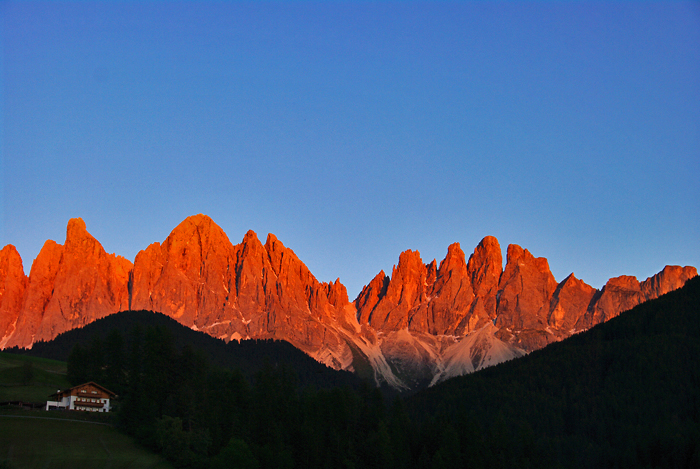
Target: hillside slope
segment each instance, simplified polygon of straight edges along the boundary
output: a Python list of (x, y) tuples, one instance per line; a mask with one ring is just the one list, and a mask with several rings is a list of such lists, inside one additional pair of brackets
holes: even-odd
[[(700, 467), (700, 365), (700, 278), (690, 280), (683, 288), (640, 305), (612, 320), (518, 360), (498, 365), (471, 375), (455, 378), (419, 393), (408, 400), (407, 405), (416, 421), (422, 422), (423, 437), (440, 447), (440, 440), (455, 429), (459, 429), (459, 454), (477, 468), (490, 457), (507, 465), (561, 465), (571, 467)], [(436, 422), (440, 422), (441, 429), (434, 436)]]
[(283, 367), (293, 370), (299, 381), (300, 386), (313, 385), (318, 387), (357, 386), (360, 380), (350, 372), (332, 369), (316, 361), (289, 343), (281, 340), (254, 340), (226, 342), (212, 337), (202, 332), (195, 331), (162, 314), (145, 311), (124, 311), (98, 320), (82, 328), (64, 332), (49, 342), (39, 342), (31, 349), (12, 348), (6, 351), (15, 353), (66, 361), (76, 344), (88, 350), (96, 340), (103, 345), (111, 333), (116, 331), (125, 339), (131, 336), (136, 327), (142, 331), (148, 328), (164, 328), (172, 337), (176, 348), (181, 349), (186, 346), (204, 355), (210, 363), (223, 368), (238, 370), (250, 378), (266, 366)]

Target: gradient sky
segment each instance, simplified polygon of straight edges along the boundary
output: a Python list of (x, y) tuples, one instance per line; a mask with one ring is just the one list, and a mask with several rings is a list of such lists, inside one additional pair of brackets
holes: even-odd
[(425, 262), (444, 259), (449, 244), (459, 242), (468, 257), (484, 235), (497, 236), (504, 252), (512, 242), (548, 259), (557, 282), (572, 273), (598, 289), (611, 277), (626, 274), (645, 279), (669, 264), (700, 266), (700, 2), (238, 2), (100, 1), (56, 2), (1, 1), (1, 76), (0, 245), (15, 244), (27, 271), (47, 238), (63, 244), (68, 218), (81, 217), (106, 250), (134, 260), (138, 251), (165, 238), (187, 215), (209, 214), (236, 245), (251, 228), (263, 242), (270, 231), (295, 252), (320, 281), (342, 280), (352, 298), (382, 269), (390, 273), (402, 250), (419, 250)]

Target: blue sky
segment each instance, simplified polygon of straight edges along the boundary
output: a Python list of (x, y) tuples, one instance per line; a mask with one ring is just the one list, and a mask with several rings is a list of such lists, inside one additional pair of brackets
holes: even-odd
[(236, 244), (250, 228), (263, 240), (270, 231), (301, 258), (320, 281), (342, 280), (352, 300), (380, 269), (390, 272), (402, 250), (419, 249), (425, 262), (445, 257), (449, 243), (459, 242), (468, 256), (485, 235), (497, 236), (503, 248), (513, 242), (548, 260), (558, 282), (572, 272), (598, 289), (611, 277), (626, 274), (645, 279), (669, 264), (700, 265), (700, 2), (233, 2), (105, 1), (55, 2), (5, 1), (0, 4), (2, 35), (0, 245), (14, 244), (22, 255), (26, 273), (47, 238), (63, 243), (68, 218), (81, 217), (106, 250), (134, 260), (138, 251), (165, 237), (185, 217), (202, 212), (212, 217)]

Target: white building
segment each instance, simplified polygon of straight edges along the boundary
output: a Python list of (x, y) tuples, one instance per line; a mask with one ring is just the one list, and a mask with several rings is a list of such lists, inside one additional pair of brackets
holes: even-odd
[(73, 410), (95, 412), (110, 412), (110, 399), (116, 397), (116, 394), (101, 386), (93, 382), (88, 382), (63, 391), (59, 391), (49, 397), (55, 400), (48, 400), (46, 404), (46, 410), (64, 408), (64, 409)]

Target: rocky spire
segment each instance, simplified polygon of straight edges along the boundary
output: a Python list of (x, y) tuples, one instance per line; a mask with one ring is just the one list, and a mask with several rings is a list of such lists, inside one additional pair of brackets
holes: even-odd
[(52, 339), (61, 332), (85, 325), (107, 315), (128, 309), (129, 298), (128, 283), (132, 263), (122, 257), (107, 254), (99, 242), (87, 232), (85, 222), (78, 217), (68, 222), (65, 246), (47, 240), (32, 266), (24, 305), (18, 319), (17, 331), (7, 341), (7, 346), (17, 345), (27, 347), (37, 341)]
[(14, 245), (6, 245), (0, 252), (0, 349), (4, 344), (15, 331), (19, 315), (22, 310), (24, 297), (28, 282), (28, 278), (25, 275), (21, 258)]

